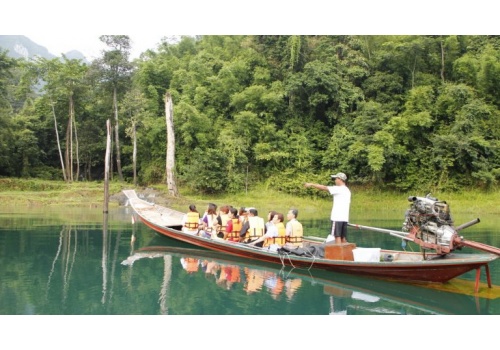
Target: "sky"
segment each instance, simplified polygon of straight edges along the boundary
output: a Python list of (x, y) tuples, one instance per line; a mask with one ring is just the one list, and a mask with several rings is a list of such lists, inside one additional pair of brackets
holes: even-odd
[[(36, 43), (47, 48), (53, 54), (57, 56), (72, 50), (79, 50), (87, 59), (91, 60), (101, 56), (101, 51), (107, 48), (99, 39), (100, 36), (108, 33), (94, 34), (89, 34), (80, 32), (64, 34), (65, 33), (42, 33), (34, 31), (32, 32), (21, 33)], [(113, 34), (120, 34), (129, 35), (131, 42), (131, 59), (138, 58), (141, 53), (149, 49), (156, 49), (162, 39), (165, 35), (157, 33), (138, 32), (131, 34), (125, 32)]]
[(99, 40), (99, 35), (129, 35), (132, 45), (131, 58), (135, 58), (148, 49), (156, 49), (162, 38), (174, 35), (237, 34), (406, 34), (500, 34), (495, 7), (499, 7), (496, 3), (485, 0), (466, 1), (456, 0), (451, 4), (445, 1), (423, 0), (416, 2), (403, 2), (399, 0), (359, 0), (355, 1), (325, 0), (289, 1), (281, 0), (254, 0), (250, 2), (227, 0), (185, 0), (172, 3), (144, 0), (137, 2), (128, 2), (116, 0), (88, 0), (78, 3), (61, 0), (16, 0), (2, 5), (2, 19), (0, 23), (0, 35), (24, 35), (46, 48), (55, 55), (72, 50), (78, 50), (91, 59), (99, 56), (105, 46)]

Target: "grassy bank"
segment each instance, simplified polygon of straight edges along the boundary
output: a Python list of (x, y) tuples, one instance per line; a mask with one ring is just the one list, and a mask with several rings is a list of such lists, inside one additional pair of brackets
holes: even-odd
[[(137, 192), (149, 195), (156, 203), (169, 206), (182, 211), (186, 210), (188, 205), (192, 203), (196, 204), (201, 212), (210, 201), (220, 206), (226, 204), (232, 205), (236, 207), (245, 206), (252, 206), (258, 208), (261, 213), (266, 213), (270, 210), (286, 211), (290, 208), (298, 208), (305, 216), (313, 218), (323, 218), (328, 215), (332, 204), (331, 196), (327, 192), (311, 191), (309, 196), (299, 197), (281, 193), (270, 188), (258, 187), (253, 189), (247, 193), (212, 196), (202, 195), (193, 192), (187, 188), (180, 188), (181, 198), (169, 198), (166, 186), (161, 184), (146, 188), (136, 188)], [(69, 207), (90, 206), (99, 207), (103, 205), (104, 197), (104, 182), (73, 182), (14, 179), (0, 179), (0, 206), (17, 207), (23, 208), (30, 207), (53, 207), (62, 206)], [(372, 188), (351, 186), (352, 196), (352, 212), (403, 212), (408, 206), (407, 196), (425, 196), (425, 193), (405, 193), (384, 191)], [(500, 214), (500, 192), (494, 192), (488, 193), (476, 191), (465, 191), (460, 192), (446, 193), (433, 193), (432, 195), (442, 200), (446, 200), (451, 206), (453, 213), (473, 218), (478, 215), (495, 215)], [(111, 182), (109, 192), (111, 197), (109, 207), (120, 206), (121, 190), (133, 188), (131, 184), (124, 184), (117, 182)]]
[[(3, 205), (29, 207), (60, 206), (102, 206), (104, 199), (104, 182), (80, 182), (66, 183), (62, 181), (50, 181), (33, 179), (28, 180), (22, 179), (6, 179), (4, 178), (0, 180), (0, 201)], [(118, 183), (112, 182), (109, 189), (110, 194), (118, 193), (127, 186)], [(116, 203), (110, 202), (111, 205)]]
[[(325, 217), (331, 209), (331, 197), (328, 193), (319, 191), (311, 191), (309, 197), (299, 197), (281, 193), (269, 188), (258, 187), (246, 193), (209, 196), (195, 193), (186, 188), (180, 188), (181, 198), (169, 198), (166, 186), (160, 184), (147, 189), (140, 187), (136, 189), (139, 193), (151, 192), (158, 204), (165, 204), (183, 211), (192, 203), (196, 204), (199, 210), (203, 210), (209, 201), (220, 205), (229, 204), (237, 207), (244, 206), (253, 206), (264, 212), (275, 209), (285, 211), (289, 208), (297, 208), (308, 217)], [(102, 206), (104, 199), (104, 182), (80, 182), (66, 183), (62, 181), (51, 181), (16, 179), (0, 179), (0, 206), (40, 207), (49, 206)], [(372, 188), (359, 188), (352, 185), (352, 212), (365, 211), (373, 212), (382, 211), (404, 211), (408, 206), (407, 196), (424, 196), (426, 193), (403, 193), (383, 191)], [(500, 192), (465, 191), (460, 192), (446, 193), (433, 193), (432, 195), (448, 202), (454, 213), (459, 213), (471, 215), (500, 214)], [(134, 188), (130, 184), (115, 182), (110, 182), (109, 192), (111, 197), (110, 207), (119, 205), (119, 196), (122, 190), (128, 188)]]

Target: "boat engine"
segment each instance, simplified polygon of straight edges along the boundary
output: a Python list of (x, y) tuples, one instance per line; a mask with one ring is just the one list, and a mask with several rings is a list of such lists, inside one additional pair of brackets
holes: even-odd
[(402, 231), (398, 231), (367, 226), (348, 223), (348, 226), (354, 227), (360, 229), (367, 229), (379, 232), (387, 233), (393, 236), (398, 237), (406, 241), (414, 242), (424, 249), (424, 254), (427, 249), (432, 250), (441, 255), (445, 255), (457, 249), (468, 247), (494, 254), (500, 255), (500, 248), (477, 242), (467, 240), (458, 234), (461, 230), (481, 222), (478, 218), (455, 227), (450, 212), (449, 205), (444, 201), (440, 201), (428, 194), (424, 197), (411, 196), (407, 198), (410, 203), (410, 208), (406, 211)]
[(436, 198), (432, 197), (429, 194), (424, 197), (420, 197), (412, 196), (408, 197), (408, 201), (411, 202), (410, 208), (405, 212), (405, 218), (402, 229), (403, 232), (408, 232), (408, 237), (425, 248), (432, 249), (439, 253), (448, 253), (454, 249), (454, 242), (456, 241), (457, 233), (453, 226), (453, 220), (450, 213), (449, 205), (444, 201), (440, 201)]

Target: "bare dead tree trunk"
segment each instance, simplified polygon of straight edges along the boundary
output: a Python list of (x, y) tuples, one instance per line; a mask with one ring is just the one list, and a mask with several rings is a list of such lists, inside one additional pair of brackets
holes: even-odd
[(414, 87), (415, 79), (416, 64), (417, 60), (417, 56), (415, 55), (414, 63), (412, 68), (411, 71), (411, 76), (412, 76), (411, 81), (411, 85), (412, 89)]
[(113, 160), (113, 153), (112, 151), (114, 147), (112, 138), (113, 132), (113, 130), (111, 130), (111, 140), (110, 157), (110, 166), (109, 175), (111, 180), (113, 180), (114, 169)]
[(103, 212), (107, 214), (108, 212), (109, 190), (109, 168), (110, 164), (111, 142), (111, 127), (109, 119), (108, 119), (106, 124), (107, 132), (106, 154), (105, 157), (105, 168), (104, 191), (104, 207)]
[(65, 163), (66, 167), (67, 179), (68, 181), (72, 181), (71, 171), (70, 152), (70, 137), (72, 128), (71, 124), (71, 118), (69, 118), (67, 127), (66, 132), (66, 139), (65, 146), (66, 144), (65, 151)]
[(52, 110), (54, 119), (55, 129), (57, 144), (60, 157), (61, 164), (63, 176), (64, 181), (67, 182), (67, 178), (65, 168), (64, 163), (60, 142), (57, 125), (56, 115), (55, 112), (54, 103), (51, 101)]
[(86, 170), (85, 175), (86, 173), (85, 179), (89, 181), (93, 180), (92, 179), (91, 171), (92, 167), (92, 156), (89, 156), (87, 165), (86, 166)]
[(71, 94), (70, 99), (70, 103), (71, 109), (70, 113), (75, 136), (76, 150), (76, 181), (80, 180), (79, 179), (80, 168), (79, 167), (79, 147), (77, 133), (77, 129), (75, 117), (75, 113), (73, 96)]
[(72, 102), (70, 99), (70, 104), (69, 109), (70, 113), (69, 118), (69, 125), (70, 145), (70, 177), (71, 181), (74, 181), (74, 175), (73, 177), (74, 172), (73, 165), (73, 125), (72, 106)]
[(115, 119), (115, 134), (116, 154), (116, 158), (117, 168), (119, 176), (120, 181), (124, 181), (123, 177), (121, 163), (120, 147), (119, 138), (119, 129), (118, 112), (117, 97), (116, 86), (113, 91), (113, 100)]
[(368, 36), (363, 36), (365, 43), (368, 56), (368, 60), (371, 60), (371, 53), (370, 44), (368, 38)]
[(443, 41), (440, 42), (441, 52), (441, 77), (443, 84), (445, 81), (445, 75), (444, 77), (445, 69), (445, 51), (443, 43)]
[(248, 178), (249, 170), (249, 166), (247, 165), (246, 169), (245, 184), (245, 193), (248, 194)]
[(175, 180), (175, 176), (174, 172), (175, 168), (175, 140), (173, 120), (173, 104), (171, 96), (169, 92), (166, 92), (165, 97), (166, 128), (167, 130), (167, 141), (166, 164), (166, 183), (168, 191), (171, 196), (178, 197), (179, 195)]
[(134, 119), (132, 122), (132, 128), (133, 148), (133, 180), (134, 186), (137, 186), (137, 172), (136, 168), (137, 160), (137, 148), (136, 129), (136, 123)]

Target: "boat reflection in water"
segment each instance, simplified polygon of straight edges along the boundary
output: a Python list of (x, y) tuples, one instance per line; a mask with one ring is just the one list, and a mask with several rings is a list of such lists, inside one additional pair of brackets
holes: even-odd
[[(285, 267), (277, 270), (276, 265), (260, 262), (255, 262), (200, 248), (161, 236), (156, 236), (147, 246), (132, 249), (130, 256), (121, 263), (126, 266), (133, 266), (139, 259), (168, 257), (172, 264), (180, 264), (187, 275), (203, 274), (207, 279), (226, 291), (237, 292), (243, 291), (247, 296), (263, 293), (270, 295), (274, 300), (284, 300), (288, 303), (293, 303), (296, 295), (305, 286), (322, 286), (323, 292), (329, 299), (329, 310), (324, 310), (325, 314), (335, 315), (406, 314), (424, 315), (443, 314), (462, 314), (467, 315), (486, 314), (490, 313), (489, 300), (499, 297), (499, 287), (488, 288), (484, 285), (481, 289), (482, 293), (462, 294), (456, 284), (466, 284), (465, 290), (469, 292), (474, 290), (472, 281), (454, 280), (453, 284), (445, 284), (437, 290), (433, 286), (406, 284), (331, 272)], [(169, 292), (164, 290), (160, 294), (165, 296)], [(165, 272), (171, 279), (171, 274), (165, 268)], [(161, 309), (168, 310), (164, 304)], [(164, 286), (170, 284), (164, 282)]]

